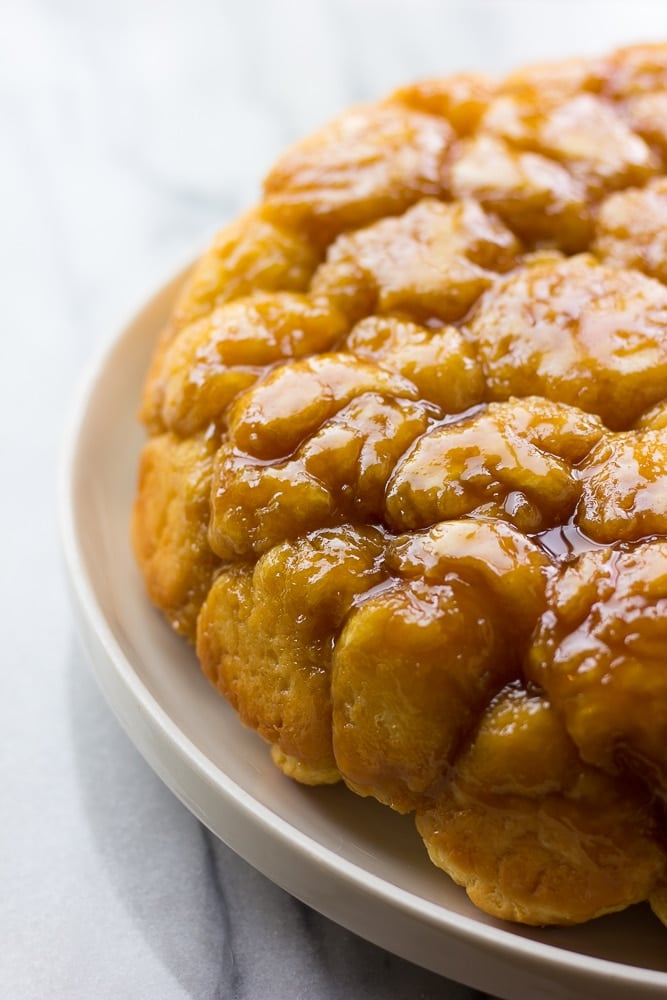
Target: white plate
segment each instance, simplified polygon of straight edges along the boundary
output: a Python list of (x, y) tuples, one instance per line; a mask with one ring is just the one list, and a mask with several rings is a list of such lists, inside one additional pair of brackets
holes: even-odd
[(576, 928), (539, 931), (502, 925), (474, 909), (463, 892), (430, 864), (411, 821), (339, 787), (308, 790), (291, 782), (272, 766), (265, 743), (240, 725), (233, 712), (207, 684), (188, 646), (173, 634), (147, 600), (128, 543), (128, 523), (143, 432), (135, 420), (141, 382), (155, 338), (169, 312), (180, 279), (175, 279), (153, 299), (107, 352), (89, 378), (74, 414), (61, 479), (61, 522), (66, 563), (81, 631), (99, 684), (134, 743), (164, 781), (199, 819), (240, 855), (281, 886), (332, 919), (393, 952), (440, 973), (503, 998), (604, 998), (619, 1000), (667, 995), (667, 933), (644, 906)]

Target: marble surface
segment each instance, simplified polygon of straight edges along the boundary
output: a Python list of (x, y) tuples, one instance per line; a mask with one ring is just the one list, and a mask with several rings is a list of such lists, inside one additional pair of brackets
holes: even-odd
[(324, 919), (267, 882), (205, 831), (149, 770), (119, 728), (93, 682), (74, 631), (59, 558), (55, 485), (69, 402), (86, 364), (151, 290), (203, 246), (222, 222), (253, 201), (262, 175), (281, 147), (353, 101), (378, 95), (406, 78), (473, 67), (502, 70), (525, 60), (604, 48), (642, 38), (667, 38), (667, 6), (663, 2), (468, 0), (457, 2), (335, 0), (283, 3), (258, 0), (0, 0), (0, 264), (3, 329), (0, 342), (2, 570), (0, 583), (4, 652), (0, 683), (2, 821), (0, 830), (0, 995), (15, 1000), (34, 998), (224, 998), (468, 998), (477, 994), (392, 957)]

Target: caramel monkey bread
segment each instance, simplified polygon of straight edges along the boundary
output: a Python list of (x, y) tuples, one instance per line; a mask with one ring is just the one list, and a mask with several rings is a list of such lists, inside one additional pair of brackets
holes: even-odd
[(339, 782), (402, 813), (412, 812), (431, 858), (489, 915), (530, 924), (576, 924), (645, 900), (667, 922), (667, 64), (667, 44), (627, 48), (606, 57), (531, 67), (499, 81), (471, 74), (423, 81), (346, 114), (288, 151), (268, 174), (259, 205), (223, 231), (192, 271), (155, 351), (143, 394), (142, 417), (150, 436), (141, 456), (132, 543), (151, 599), (193, 644), (208, 680), (270, 745), (274, 762), (287, 775), (306, 784)]

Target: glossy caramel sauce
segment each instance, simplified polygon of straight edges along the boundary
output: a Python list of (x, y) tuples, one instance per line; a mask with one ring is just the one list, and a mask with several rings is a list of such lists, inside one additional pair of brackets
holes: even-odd
[(585, 552), (607, 547), (602, 543), (596, 542), (583, 533), (584, 532), (571, 520), (563, 525), (558, 525), (533, 536), (533, 540), (544, 550), (549, 557), (557, 563), (563, 564), (572, 562), (580, 555)]
[(373, 105), (354, 109), (287, 152), (269, 173), (259, 205), (223, 232), (195, 267), (158, 345), (146, 382), (141, 411), (150, 436), (142, 456), (133, 522), (134, 548), (152, 600), (196, 647), (204, 672), (242, 719), (272, 745), (273, 760), (286, 774), (308, 785), (339, 781), (402, 812), (413, 811), (432, 861), (464, 886), (475, 903), (494, 916), (536, 924), (581, 922), (645, 899), (667, 921), (664, 804), (667, 792), (667, 45), (633, 47), (601, 58), (530, 67), (501, 81), (470, 75), (420, 81)]

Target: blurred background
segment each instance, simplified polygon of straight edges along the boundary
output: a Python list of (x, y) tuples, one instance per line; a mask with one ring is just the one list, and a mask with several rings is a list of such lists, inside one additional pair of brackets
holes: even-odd
[[(0, 674), (0, 938), (0, 994), (6, 998), (237, 997), (237, 979), (222, 993), (218, 973), (224, 954), (225, 927), (207, 887), (217, 877), (244, 915), (244, 934), (262, 933), (263, 965), (251, 940), (234, 958), (253, 978), (247, 996), (432, 997), (440, 994), (440, 981), (360, 946), (327, 923), (318, 924), (321, 946), (304, 957), (300, 935), (307, 918), (291, 913), (282, 896), (198, 834), (198, 825), (144, 765), (116, 724), (89, 676), (74, 631), (60, 566), (54, 485), (71, 398), (86, 366), (156, 286), (195, 255), (224, 223), (257, 198), (262, 177), (283, 147), (355, 101), (374, 98), (411, 78), (472, 68), (497, 74), (531, 60), (603, 51), (639, 40), (667, 40), (667, 2), (656, 0), (234, 0), (0, 0), (0, 414), (2, 562), (3, 668)], [(285, 959), (277, 980), (275, 955)]]

